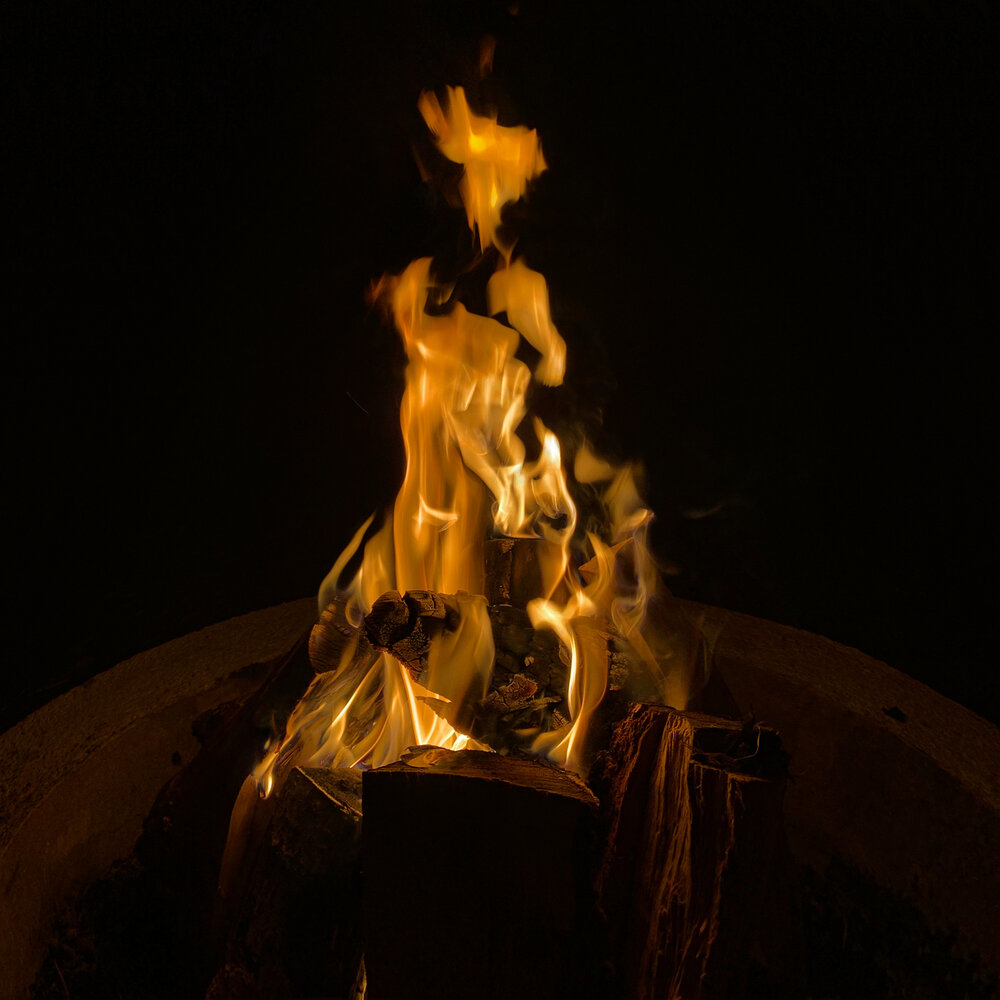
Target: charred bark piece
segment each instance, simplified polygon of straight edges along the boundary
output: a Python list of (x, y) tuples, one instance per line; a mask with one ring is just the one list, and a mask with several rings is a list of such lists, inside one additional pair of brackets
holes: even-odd
[(207, 992), (207, 1000), (277, 1000), (305, 996), (347, 996), (357, 976), (361, 961), (361, 875), (360, 871), (361, 773), (350, 769), (294, 768), (273, 799), (263, 801), (270, 807), (267, 825), (256, 849), (244, 855), (241, 876), (233, 887), (244, 887), (239, 899), (231, 899), (225, 959)]
[(365, 818), (363, 831), (365, 960), (370, 995), (385, 1000), (437, 1000), (445, 996), (469, 1000), (504, 1000), (525, 995), (567, 999), (593, 994), (593, 930), (590, 879), (596, 800), (579, 778), (539, 762), (476, 751), (451, 752), (434, 748), (410, 755), (409, 760), (364, 773), (363, 786)]
[(368, 640), (375, 649), (389, 652), (417, 678), (425, 671), (431, 643), (443, 630), (456, 628), (460, 614), (457, 603), (451, 596), (425, 591), (408, 591), (403, 594), (391, 590), (378, 598), (365, 618), (363, 627)]
[(780, 841), (782, 804), (787, 757), (774, 730), (648, 705), (634, 705), (617, 728), (597, 782), (608, 836), (597, 882), (621, 994), (630, 1000), (653, 998), (723, 998), (743, 995), (755, 936), (769, 924), (772, 867)]
[(522, 674), (515, 674), (508, 683), (492, 691), (481, 703), (482, 708), (486, 711), (501, 713), (518, 711), (528, 707), (535, 702), (535, 696), (538, 691), (538, 684), (533, 679)]

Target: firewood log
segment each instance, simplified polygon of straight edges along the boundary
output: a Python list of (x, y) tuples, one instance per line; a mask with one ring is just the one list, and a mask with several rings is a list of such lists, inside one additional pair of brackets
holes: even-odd
[(596, 801), (579, 778), (540, 762), (477, 751), (452, 752), (435, 748), (412, 752), (405, 761), (364, 773), (364, 826), (362, 840), (364, 870), (365, 960), (370, 995), (381, 1000), (437, 1000), (458, 996), (466, 1000), (508, 1000), (519, 995), (560, 999), (594, 995), (594, 929), (590, 881)]
[(618, 727), (596, 780), (607, 834), (597, 882), (620, 993), (630, 1000), (724, 998), (742, 996), (755, 937), (767, 924), (772, 865), (780, 839), (786, 757), (774, 730), (648, 705), (635, 705)]
[(361, 965), (361, 872), (360, 868), (361, 772), (348, 769), (294, 768), (276, 793), (267, 801), (269, 819), (258, 846), (244, 853), (239, 880), (231, 879), (230, 893), (243, 889), (235, 900), (230, 896), (227, 918), (225, 957), (207, 993), (207, 1000), (224, 1000), (237, 995), (242, 1000), (283, 1000), (304, 996), (348, 996)]

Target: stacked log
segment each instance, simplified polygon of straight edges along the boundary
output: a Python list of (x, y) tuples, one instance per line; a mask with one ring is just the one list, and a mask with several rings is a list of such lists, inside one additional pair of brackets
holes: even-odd
[(594, 995), (636, 1000), (659, 998), (734, 998), (743, 995), (761, 927), (773, 932), (774, 869), (779, 847), (786, 761), (777, 734), (765, 727), (647, 705), (630, 706), (590, 782), (598, 797), (578, 777), (542, 761), (485, 752), (414, 748), (399, 762), (363, 773), (297, 768), (250, 819), (251, 830), (234, 878), (230, 870), (227, 957), (208, 995), (210, 1000), (359, 995), (359, 968), (372, 995), (386, 1000), (449, 996), (488, 1000), (524, 994), (571, 998)]
[[(661, 691), (628, 642), (612, 633), (607, 639), (608, 691), (590, 727), (590, 742), (604, 748), (590, 776), (595, 795), (578, 777), (526, 755), (535, 734), (567, 725), (568, 657), (553, 631), (533, 626), (525, 605), (539, 593), (543, 564), (532, 540), (502, 540), (488, 544), (485, 602), (495, 651), (489, 690), (462, 716), (465, 730), (500, 753), (414, 748), (400, 761), (363, 774), (364, 835), (354, 773), (296, 768), (264, 803), (250, 781), (237, 804), (222, 882), (226, 902), (227, 958), (209, 997), (358, 996), (366, 974), (370, 995), (385, 1000), (448, 996), (487, 1000), (523, 995), (558, 997), (607, 996), (628, 1000), (737, 998), (745, 989), (762, 915), (771, 907), (774, 858), (779, 854), (786, 759), (775, 731), (728, 717), (740, 714), (720, 677), (704, 686), (710, 655), (696, 661), (705, 676), (684, 685), (713, 716), (645, 703)], [(382, 595), (362, 617), (337, 600), (325, 608), (308, 641), (313, 671), (356, 671), (389, 653), (421, 684), (427, 680), (433, 643), (459, 628), (469, 596), (395, 590)], [(661, 606), (654, 626), (669, 648), (700, 649), (702, 632)], [(365, 960), (360, 962), (362, 908)]]
[(781, 844), (781, 815), (787, 760), (776, 732), (758, 725), (734, 726), (731, 721), (649, 705), (634, 705), (617, 729), (597, 780), (606, 830), (605, 847), (596, 882), (622, 994), (630, 1000), (728, 998), (743, 996), (757, 937), (771, 921), (773, 866)]
[(625, 1000), (738, 998), (743, 995), (763, 935), (778, 935), (774, 882), (781, 846), (781, 812), (787, 761), (776, 732), (763, 727), (649, 705), (633, 705), (619, 726), (593, 783), (600, 795), (600, 820), (596, 822), (597, 799), (578, 778), (541, 762), (475, 751), (415, 750), (403, 761), (364, 774), (366, 964), (373, 997), (402, 998), (453, 996), (482, 1000), (526, 994), (552, 997), (609, 996)]
[(381, 1000), (438, 1000), (443, 997), (461, 997), (465, 1000), (507, 1000), (520, 995), (564, 1000), (602, 994), (593, 992), (595, 925), (590, 880), (598, 803), (582, 781), (569, 773), (539, 761), (514, 758), (481, 751), (454, 752), (433, 748), (364, 774), (365, 961), (370, 995)]
[[(207, 992), (205, 1000), (285, 1000), (305, 996), (349, 996), (361, 968), (361, 772), (349, 769), (293, 768), (278, 793), (256, 810), (246, 828), (263, 827), (223, 873), (222, 913), (216, 930), (225, 938), (224, 959)], [(255, 782), (249, 778), (242, 795), (257, 797)], [(244, 820), (234, 812), (234, 829)]]

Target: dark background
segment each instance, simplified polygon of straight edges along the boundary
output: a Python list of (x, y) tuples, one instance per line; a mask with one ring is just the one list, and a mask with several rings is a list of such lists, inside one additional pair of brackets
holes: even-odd
[(654, 22), (621, 6), (523, 2), (516, 17), (499, 4), (390, 2), (35, 4), (16, 9), (3, 47), (14, 121), (4, 132), (10, 325), (6, 339), (8, 622), (2, 681), (3, 724), (130, 654), (225, 617), (312, 593), (358, 523), (394, 497), (403, 467), (397, 427), (402, 351), (363, 302), (373, 277), (462, 240), (454, 213), (422, 187), (410, 147), (426, 142), (415, 104), (420, 88), (473, 81), (478, 41), (488, 31), (498, 39), (493, 94), (507, 117), (539, 128), (550, 168), (518, 221), (527, 260), (549, 278), (555, 318), (570, 346), (569, 386), (542, 408), (603, 414), (602, 445), (646, 463), (648, 499), (659, 515), (654, 539), (676, 593), (820, 632), (883, 659), (995, 720), (997, 497), (995, 479), (996, 163), (988, 149), (998, 27), (991, 3), (831, 4), (664, 4)]

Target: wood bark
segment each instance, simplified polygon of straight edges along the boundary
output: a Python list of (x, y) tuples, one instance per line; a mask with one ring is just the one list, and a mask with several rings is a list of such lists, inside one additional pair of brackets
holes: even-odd
[(461, 997), (465, 1000), (507, 1000), (518, 995), (569, 999), (594, 994), (594, 932), (591, 881), (596, 799), (576, 776), (539, 762), (476, 751), (451, 752), (435, 748), (411, 753), (405, 761), (364, 773), (363, 786), (365, 815), (363, 841), (366, 966), (370, 995), (381, 1000), (418, 1000)]
[(596, 881), (620, 991), (629, 1000), (723, 998), (740, 996), (745, 984), (755, 936), (766, 922), (772, 865), (780, 838), (786, 758), (776, 733), (758, 725), (737, 726), (730, 721), (648, 705), (635, 705), (617, 728), (597, 782), (602, 799), (607, 841)]
[(264, 828), (257, 840), (243, 851), (237, 872), (229, 871), (224, 911), (225, 957), (207, 993), (207, 1000), (284, 1000), (304, 996), (348, 996), (361, 966), (361, 772), (349, 769), (294, 768), (276, 793), (253, 815)]

